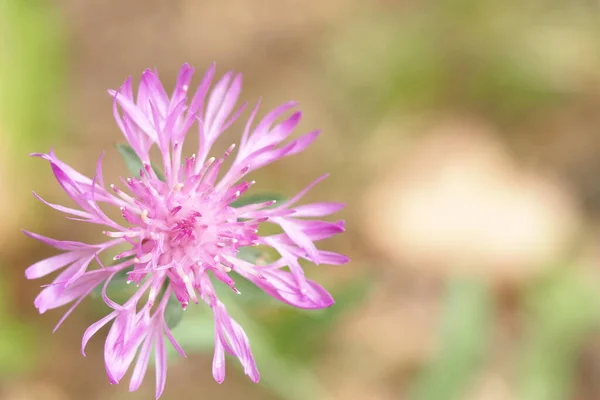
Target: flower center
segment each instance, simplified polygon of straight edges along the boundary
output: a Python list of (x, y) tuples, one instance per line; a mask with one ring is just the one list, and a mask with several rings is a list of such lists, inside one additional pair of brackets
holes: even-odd
[[(113, 186), (113, 190), (131, 206), (122, 208), (122, 216), (133, 226), (123, 235), (132, 245), (132, 250), (126, 253), (134, 255), (134, 270), (130, 273), (129, 280), (140, 283), (142, 279), (150, 275), (154, 282), (153, 287), (160, 288), (165, 280), (169, 279), (170, 285), (183, 307), (186, 307), (190, 299), (197, 303), (196, 291), (201, 291), (202, 281), (209, 271), (215, 277), (228, 285), (236, 292), (233, 280), (227, 274), (233, 267), (226, 258), (235, 257), (240, 247), (258, 244), (257, 230), (260, 220), (240, 220), (236, 209), (228, 205), (240, 195), (240, 190), (216, 192), (213, 186), (194, 176), (190, 176), (181, 183), (177, 183), (171, 187), (154, 176), (149, 168), (145, 168), (139, 179), (126, 179), (133, 198)], [(247, 189), (252, 183), (244, 183), (243, 190)]]

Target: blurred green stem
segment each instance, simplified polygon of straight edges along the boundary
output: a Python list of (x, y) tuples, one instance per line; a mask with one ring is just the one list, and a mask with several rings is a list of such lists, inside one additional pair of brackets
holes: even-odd
[(575, 370), (584, 341), (598, 326), (600, 311), (600, 295), (593, 280), (585, 278), (581, 272), (575, 268), (565, 268), (553, 272), (547, 279), (533, 286), (526, 295), (526, 305), (530, 314), (521, 362), (519, 398), (525, 400), (565, 400), (570, 398)]
[(481, 365), (488, 343), (493, 311), (493, 301), (491, 292), (485, 283), (472, 279), (457, 278), (451, 282), (444, 302), (445, 306), (442, 316), (440, 349), (436, 358), (428, 365), (419, 378), (411, 394), (411, 400), (450, 400), (460, 398)]

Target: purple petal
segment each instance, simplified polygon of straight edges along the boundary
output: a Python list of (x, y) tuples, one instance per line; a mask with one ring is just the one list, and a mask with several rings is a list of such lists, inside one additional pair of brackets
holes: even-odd
[(320, 217), (330, 215), (337, 212), (345, 207), (345, 203), (323, 202), (322, 202), (298, 206), (294, 208), (295, 212), (293, 217)]
[(252, 148), (250, 152), (256, 151), (259, 144), (264, 135), (268, 133), (269, 129), (275, 121), (279, 117), (288, 110), (298, 105), (298, 103), (294, 101), (290, 101), (279, 106), (269, 112), (259, 123), (252, 133), (248, 141), (248, 145)]
[(36, 263), (27, 268), (25, 272), (25, 276), (29, 279), (36, 279), (42, 277), (62, 268), (76, 260), (82, 256), (82, 254), (75, 252), (67, 252), (43, 260)]
[(164, 343), (164, 338), (161, 331), (157, 330), (155, 337), (155, 361), (156, 383), (156, 400), (160, 397), (164, 390), (166, 381), (167, 373), (167, 360), (166, 351)]
[[(239, 324), (228, 315), (223, 304), (219, 302), (213, 306), (215, 321), (215, 330), (217, 333), (216, 337), (223, 341), (224, 337), (231, 347), (230, 351), (238, 358), (244, 369), (245, 374), (249, 376), (254, 382), (258, 382), (260, 378), (250, 347), (249, 341), (247, 336)], [(221, 341), (221, 345), (223, 349), (227, 349), (226, 343)]]
[(37, 193), (33, 192), (34, 196), (43, 203), (52, 208), (56, 210), (64, 213), (73, 215), (86, 219), (92, 218), (91, 214), (87, 213), (87, 212), (67, 207), (51, 203), (48, 202), (38, 195)]
[(259, 99), (256, 105), (253, 109), (249, 118), (246, 123), (240, 142), (240, 149), (237, 158), (236, 156), (236, 161), (243, 156), (247, 155), (246, 149), (248, 149), (250, 153), (252, 151), (251, 147), (250, 150), (246, 145), (249, 135), (251, 126), (257, 113), (261, 103), (261, 100)]
[[(211, 125), (211, 131), (209, 134), (213, 141), (222, 131), (223, 124), (235, 106), (241, 91), (242, 83), (242, 78), (241, 74), (236, 74), (231, 85), (227, 91)], [(228, 123), (231, 124), (232, 120)]]
[(103, 175), (102, 170), (102, 164), (104, 153), (103, 151), (98, 159), (96, 167), (96, 174), (95, 181), (96, 179), (98, 185), (102, 187), (104, 187)]
[(350, 261), (349, 257), (342, 254), (337, 253), (328, 251), (320, 250), (319, 253), (319, 258), (321, 263), (329, 265), (342, 265), (347, 263)]
[[(67, 287), (73, 284), (77, 280), (86, 272), (87, 268), (92, 261), (96, 258), (95, 254), (91, 255), (86, 258), (81, 258), (70, 266), (66, 271), (69, 271), (70, 276), (64, 284), (66, 288)], [(67, 276), (63, 276), (63, 280), (64, 278)]]
[(164, 332), (171, 344), (174, 348), (182, 357), (187, 358), (187, 356), (183, 349), (176, 340), (173, 335), (171, 331), (163, 320), (162, 328)]
[(166, 115), (169, 101), (169, 98), (156, 72), (147, 69), (142, 75), (139, 90), (143, 89), (144, 87), (146, 99), (140, 97), (139, 91), (137, 100), (138, 104), (144, 101), (151, 102), (156, 105), (162, 116)]
[(298, 283), (294, 278), (291, 273), (280, 269), (270, 269), (260, 268), (260, 276), (251, 275), (243, 271), (236, 269), (236, 271), (249, 280), (268, 294), (277, 299), (298, 308), (309, 309), (317, 309), (326, 308), (334, 304), (334, 300), (330, 294), (320, 285), (308, 279), (305, 279), (306, 284), (300, 287)]
[(325, 179), (330, 175), (328, 173), (323, 175), (316, 179), (298, 193), (298, 194), (288, 201), (280, 206), (281, 207), (289, 207), (294, 204), (299, 200), (311, 189), (316, 185)]
[[(321, 264), (332, 265), (342, 265), (347, 263), (351, 260), (346, 256), (341, 254), (322, 250), (318, 250), (319, 258)], [(310, 261), (311, 260), (303, 250), (299, 248), (291, 246), (287, 246), (288, 251), (289, 251), (295, 256), (304, 258)]]
[(211, 129), (218, 114), (222, 106), (224, 99), (226, 96), (231, 79), (233, 75), (233, 72), (226, 72), (223, 76), (216, 84), (209, 97), (204, 120), (205, 125), (208, 129), (205, 133), (207, 139), (210, 144), (212, 138), (211, 135), (213, 133)]
[(302, 112), (298, 111), (291, 115), (288, 119), (281, 123), (275, 126), (269, 133), (270, 140), (274, 143), (279, 143), (286, 139), (293, 131), (299, 123), (302, 117)]
[(156, 131), (149, 120), (146, 115), (143, 114), (133, 102), (133, 101), (122, 94), (109, 89), (109, 94), (113, 96), (121, 107), (124, 112), (135, 124), (139, 128), (151, 139), (155, 142), (157, 141), (157, 135)]
[(143, 381), (146, 373), (149, 362), (152, 350), (153, 340), (153, 336), (147, 337), (142, 346), (135, 365), (130, 382), (129, 391), (134, 391), (138, 389)]
[(100, 329), (117, 316), (117, 312), (113, 310), (113, 312), (104, 317), (98, 321), (89, 326), (86, 330), (83, 335), (81, 349), (82, 355), (86, 357), (85, 350), (86, 346), (89, 341)]
[(233, 330), (233, 334), (239, 344), (238, 345), (240, 349), (240, 355), (237, 356), (242, 358), (241, 359), (245, 374), (249, 376), (252, 381), (256, 383), (260, 381), (260, 375), (250, 348), (249, 340), (247, 336), (242, 328), (235, 320), (231, 319), (231, 323)]
[(224, 381), (226, 373), (225, 354), (223, 345), (215, 327), (215, 340), (213, 360), (212, 367), (212, 371), (213, 377), (217, 383), (221, 384)]
[(281, 217), (277, 217), (272, 219), (273, 222), (278, 223), (291, 240), (300, 247), (307, 251), (312, 261), (316, 264), (320, 263), (318, 251), (312, 240), (308, 237), (296, 223)]
[[(297, 220), (296, 223), (302, 225), (304, 234), (308, 236), (312, 242), (316, 241), (326, 239), (340, 233), (345, 232), (345, 221), (341, 220), (333, 223), (329, 222), (321, 221), (307, 221)], [(283, 241), (286, 242), (285, 238)], [(289, 239), (287, 242), (290, 243)]]
[(279, 144), (291, 134), (301, 120), (302, 114), (301, 112), (296, 112), (286, 120), (274, 127), (269, 131), (253, 135), (254, 142), (254, 146), (258, 148), (274, 144)]
[(49, 154), (35, 153), (31, 156), (41, 157), (57, 167), (70, 177), (73, 181), (84, 184), (91, 185), (91, 179), (83, 175), (71, 167), (67, 164), (58, 159), (53, 151), (50, 151)]
[(134, 358), (139, 347), (149, 333), (149, 329), (148, 324), (137, 320), (134, 308), (127, 308), (120, 311), (111, 328), (107, 336), (104, 349), (105, 367), (108, 376), (111, 383), (118, 383), (126, 373)]
[[(212, 64), (210, 68), (206, 72), (203, 77), (201, 82), (198, 86), (189, 106), (188, 111), (188, 117), (195, 117), (198, 112), (201, 112), (204, 106), (204, 102), (212, 81), (214, 75), (215, 69), (215, 64)], [(204, 162), (204, 160), (199, 160), (200, 163)], [(200, 128), (200, 132), (202, 132), (202, 125)], [(199, 155), (202, 152), (199, 150)]]
[(103, 270), (97, 270), (85, 273), (71, 285), (66, 288), (64, 280), (69, 278), (73, 272), (65, 269), (57, 278), (53, 283), (41, 291), (34, 301), (34, 304), (41, 314), (48, 310), (62, 306), (82, 296), (86, 295), (103, 281), (108, 276), (107, 271)]
[(180, 69), (176, 81), (175, 87), (172, 94), (170, 104), (170, 109), (172, 109), (174, 105), (186, 98), (190, 83), (195, 71), (189, 64), (185, 63)]
[(294, 155), (303, 151), (317, 138), (320, 133), (321, 132), (317, 130), (304, 135), (290, 143), (284, 147), (286, 156)]

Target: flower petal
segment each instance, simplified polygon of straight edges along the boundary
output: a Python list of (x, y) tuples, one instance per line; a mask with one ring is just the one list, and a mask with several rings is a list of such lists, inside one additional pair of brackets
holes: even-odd
[(85, 350), (87, 344), (93, 335), (99, 331), (100, 329), (117, 316), (117, 312), (113, 310), (113, 312), (104, 317), (98, 321), (89, 326), (86, 330), (83, 335), (81, 349), (82, 355), (86, 357)]
[(215, 326), (215, 340), (213, 360), (212, 367), (212, 371), (213, 377), (217, 383), (221, 384), (225, 378), (226, 372), (225, 353), (223, 345), (217, 331), (217, 329)]
[(43, 260), (36, 263), (27, 268), (25, 272), (27, 279), (36, 279), (42, 277), (68, 265), (74, 261), (82, 257), (82, 253), (72, 252), (66, 252)]
[(155, 362), (156, 384), (156, 400), (160, 397), (164, 390), (166, 382), (167, 374), (167, 358), (166, 351), (164, 343), (164, 336), (162, 335), (162, 331), (157, 329), (155, 336)]
[(130, 382), (129, 390), (130, 392), (135, 391), (139, 388), (142, 383), (146, 373), (152, 351), (152, 347), (154, 340), (153, 336), (148, 336), (144, 342), (140, 350), (132, 375)]
[(330, 215), (337, 212), (345, 207), (345, 203), (323, 202), (319, 202), (295, 207), (293, 217), (320, 217)]
[(249, 341), (247, 336), (239, 324), (228, 315), (224, 306), (221, 302), (217, 302), (213, 307), (213, 311), (215, 320), (215, 327), (216, 335), (221, 341), (222, 348), (226, 348), (224, 340), (229, 344), (234, 356), (238, 358), (244, 369), (245, 374), (249, 376), (252, 381), (259, 382), (260, 376), (256, 364), (251, 351)]
[(95, 246), (87, 244), (80, 242), (66, 241), (62, 241), (53, 239), (31, 232), (24, 230), (21, 231), (26, 235), (42, 242), (58, 249), (63, 250), (73, 250), (88, 249), (95, 248)]

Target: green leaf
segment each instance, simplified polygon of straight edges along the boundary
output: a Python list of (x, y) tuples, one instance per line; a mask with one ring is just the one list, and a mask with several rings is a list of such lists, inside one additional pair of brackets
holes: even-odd
[(449, 400), (461, 398), (465, 389), (480, 368), (487, 348), (487, 341), (491, 327), (493, 310), (493, 296), (486, 284), (473, 279), (456, 278), (451, 282), (444, 302), (445, 306), (442, 316), (440, 350), (433, 362), (427, 366), (417, 380), (412, 392), (410, 398), (420, 400), (435, 400), (442, 399)]
[[(107, 288), (108, 295), (115, 300), (127, 299), (135, 289), (135, 285), (133, 286), (127, 284), (128, 273), (133, 270), (133, 266), (130, 266), (116, 273)], [(104, 283), (100, 283), (91, 293), (92, 297), (101, 297)], [(124, 257), (109, 264), (111, 265), (116, 265), (131, 259), (135, 256), (127, 256), (129, 257)]]
[(335, 300), (335, 304), (328, 308), (320, 310), (302, 310), (288, 307), (280, 309), (269, 323), (273, 339), (273, 346), (283, 355), (304, 362), (312, 361), (314, 357), (318, 355), (325, 343), (323, 339), (339, 320), (341, 316), (358, 306), (372, 287), (373, 279), (366, 276), (360, 276), (341, 286), (333, 289), (331, 293)]
[[(117, 148), (124, 160), (128, 169), (134, 176), (139, 177), (141, 169), (143, 168), (143, 164), (141, 160), (132, 147), (128, 145), (121, 144), (117, 144)], [(152, 163), (152, 168), (159, 179), (164, 182), (165, 178), (162, 172)]]
[[(208, 307), (203, 303), (196, 306), (191, 304), (182, 314), (185, 314), (185, 318), (182, 318), (176, 329), (173, 330), (173, 334), (179, 344), (188, 352), (206, 352), (212, 350), (214, 343), (213, 330), (214, 332), (214, 325), (212, 313)], [(170, 354), (177, 354), (175, 350), (171, 349)]]
[(130, 173), (137, 177), (140, 177), (140, 172), (143, 167), (142, 161), (133, 149), (133, 148), (127, 145), (117, 144), (117, 148), (119, 152), (123, 158), (128, 169), (129, 169)]
[(171, 295), (166, 306), (165, 311), (165, 321), (168, 327), (172, 329), (179, 325), (182, 320), (183, 316), (183, 310), (181, 304), (174, 295)]
[[(261, 193), (263, 194), (258, 194), (246, 196), (235, 201), (230, 204), (230, 206), (238, 208), (247, 205), (260, 203), (268, 201), (275, 200), (279, 203), (287, 199), (283, 196), (278, 194), (270, 193)], [(277, 204), (272, 204), (274, 205), (267, 207), (270, 208), (275, 207)]]
[(151, 163), (151, 166), (157, 176), (158, 179), (164, 182), (166, 181), (164, 174), (156, 167), (154, 163)]

